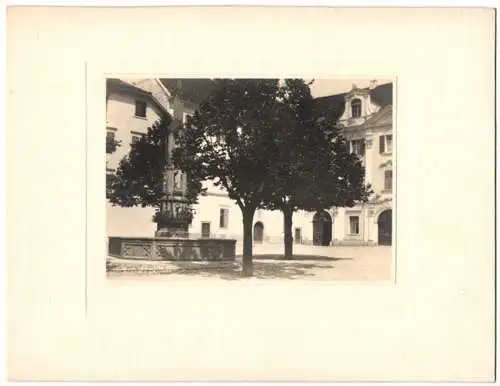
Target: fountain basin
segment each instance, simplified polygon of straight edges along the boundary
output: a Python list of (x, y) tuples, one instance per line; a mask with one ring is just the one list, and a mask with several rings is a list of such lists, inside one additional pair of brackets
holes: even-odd
[(206, 238), (195, 239), (158, 237), (146, 238), (142, 237), (138, 238), (132, 237), (108, 237), (108, 253), (110, 256), (129, 259), (148, 260), (199, 261), (224, 261), (235, 260), (236, 248), (236, 240), (228, 239), (212, 239)]

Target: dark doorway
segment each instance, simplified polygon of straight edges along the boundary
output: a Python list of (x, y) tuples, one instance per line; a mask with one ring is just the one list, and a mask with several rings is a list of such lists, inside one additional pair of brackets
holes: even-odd
[(313, 220), (313, 244), (326, 246), (330, 245), (332, 238), (332, 220), (330, 215), (325, 211), (315, 213)]
[(377, 222), (378, 226), (378, 245), (392, 245), (392, 210), (389, 209), (384, 211), (380, 214)]
[(295, 235), (294, 239), (296, 244), (300, 244), (302, 242), (301, 229), (302, 228), (295, 228)]
[(262, 223), (263, 222), (258, 221), (260, 222), (255, 223), (253, 231), (253, 238), (254, 242), (258, 243), (262, 243), (263, 241), (264, 231), (264, 227)]

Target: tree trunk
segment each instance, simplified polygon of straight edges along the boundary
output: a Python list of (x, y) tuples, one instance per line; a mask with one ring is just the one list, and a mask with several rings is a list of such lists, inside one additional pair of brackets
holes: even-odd
[(252, 236), (253, 216), (254, 218), (255, 208), (242, 208), (243, 220), (243, 266), (242, 275), (245, 277), (249, 277), (253, 276), (252, 252), (253, 243)]
[(283, 208), (284, 220), (284, 258), (288, 260), (293, 259), (293, 244), (292, 225), (293, 211), (290, 206), (286, 206)]

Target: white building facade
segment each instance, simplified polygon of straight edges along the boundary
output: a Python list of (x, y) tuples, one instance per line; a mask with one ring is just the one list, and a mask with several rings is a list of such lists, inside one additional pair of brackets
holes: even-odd
[[(318, 106), (333, 107), (340, 111), (339, 125), (353, 152), (360, 156), (365, 167), (366, 182), (371, 184), (374, 194), (369, 202), (352, 208), (332, 208), (319, 213), (299, 211), (293, 215), (293, 235), (295, 243), (325, 245), (392, 245), (393, 175), (393, 160), (394, 146), (393, 133), (392, 82), (378, 86), (373, 82), (369, 88), (358, 88), (354, 85), (350, 92), (316, 99)], [(121, 87), (108, 83), (107, 112), (107, 131), (122, 143), (115, 153), (108, 155), (107, 171), (113, 173), (119, 162), (130, 150), (129, 144), (139, 135), (144, 134), (149, 126), (165, 111), (171, 113), (169, 87), (174, 87), (173, 80), (147, 79), (122, 81)], [(241, 211), (234, 201), (230, 200), (225, 192), (206, 181), (207, 195), (200, 197), (199, 202), (195, 207), (195, 215), (189, 230), (191, 237), (233, 238), (242, 241), (243, 225)], [(154, 208), (119, 208), (108, 205), (108, 236), (152, 237), (157, 226), (151, 221)], [(283, 214), (278, 211), (257, 210), (254, 219), (254, 243), (283, 243)], [(192, 80), (191, 91), (187, 91), (183, 116), (193, 114), (197, 104), (209, 93), (208, 80)], [(147, 114), (143, 114), (145, 102)]]

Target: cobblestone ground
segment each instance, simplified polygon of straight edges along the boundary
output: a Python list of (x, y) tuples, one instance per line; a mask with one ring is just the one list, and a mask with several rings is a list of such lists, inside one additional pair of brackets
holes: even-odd
[(392, 280), (392, 247), (327, 247), (294, 245), (294, 260), (283, 260), (283, 245), (254, 245), (254, 276), (250, 279), (242, 279), (241, 274), (241, 245), (237, 245), (237, 257), (235, 262), (178, 262), (164, 261), (160, 262), (142, 261), (108, 258), (107, 265), (108, 277), (141, 276), (149, 276), (154, 275), (158, 278), (178, 278), (188, 276), (204, 279), (247, 280), (270, 279), (302, 279), (311, 280), (380, 281)]

